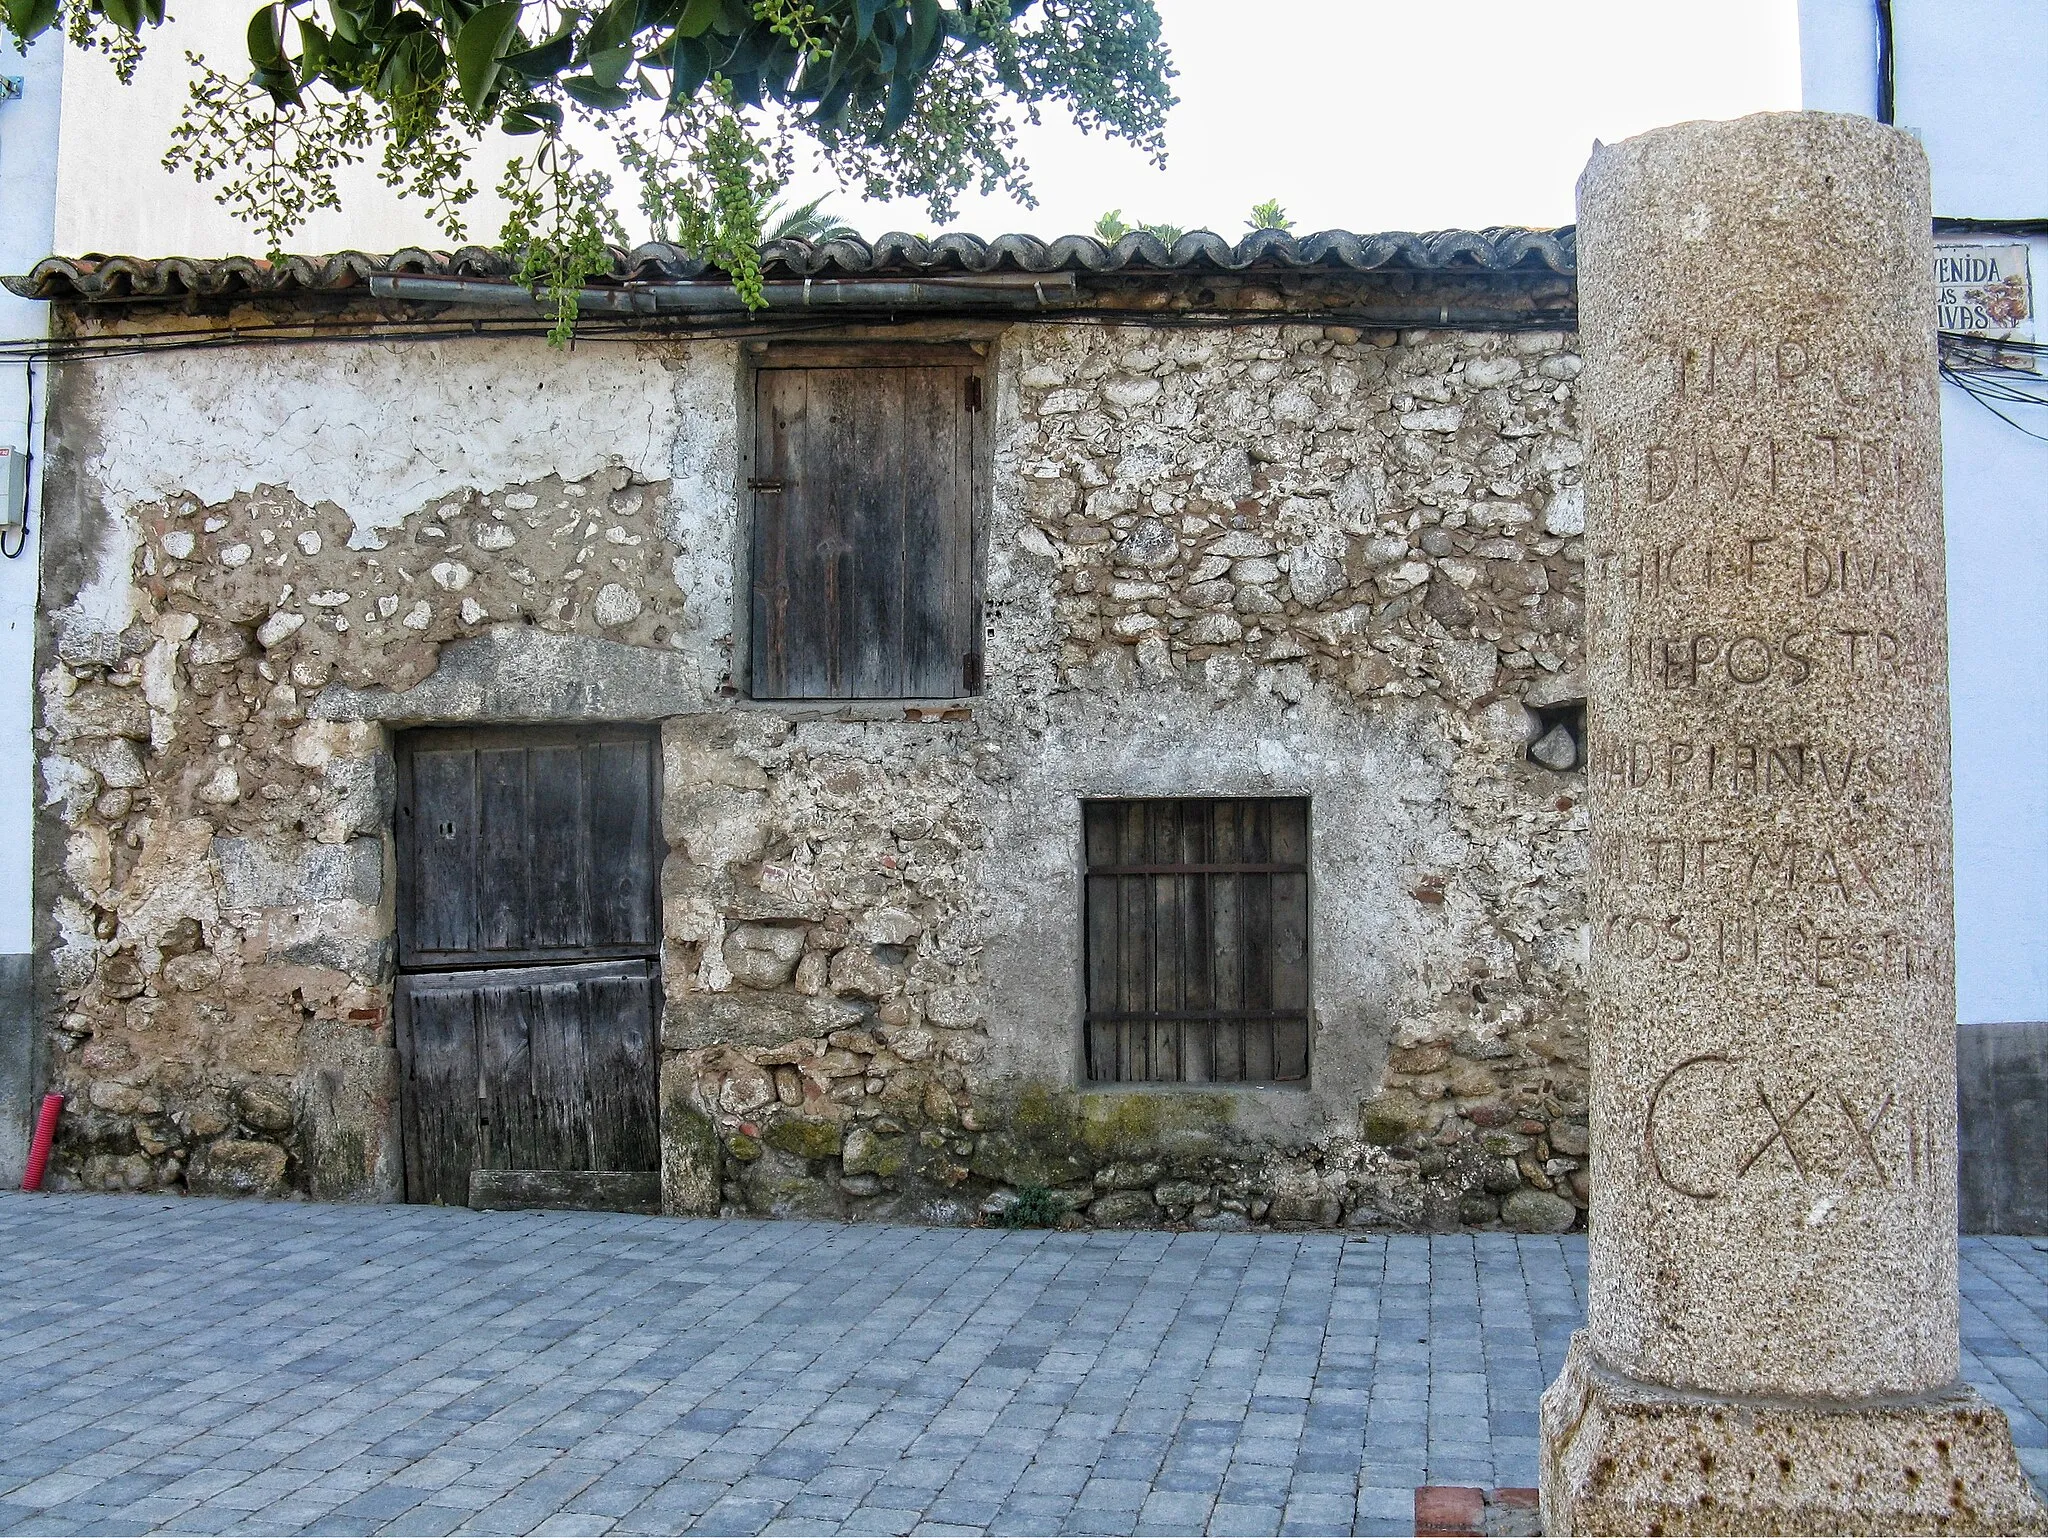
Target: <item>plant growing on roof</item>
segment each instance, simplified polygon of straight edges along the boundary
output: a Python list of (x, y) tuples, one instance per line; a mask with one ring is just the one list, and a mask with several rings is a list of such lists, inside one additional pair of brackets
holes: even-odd
[(1186, 231), (1182, 227), (1163, 223), (1149, 223), (1129, 224), (1122, 218), (1120, 209), (1112, 209), (1099, 216), (1094, 226), (1094, 235), (1106, 242), (1113, 242), (1127, 234), (1138, 232), (1151, 234), (1169, 247)]
[[(188, 54), (199, 74), (165, 162), (220, 185), (219, 200), (260, 231), (275, 256), (315, 209), (340, 207), (336, 171), (378, 151), (385, 183), (426, 201), (449, 240), (465, 239), (464, 209), (476, 194), (469, 166), (487, 128), (533, 138), (536, 148), (510, 162), (499, 185), (511, 211), (499, 240), (522, 261), (522, 278), (551, 297), (562, 337), (574, 323), (578, 288), (610, 263), (606, 243), (621, 238), (611, 178), (585, 167), (566, 134), (576, 124), (612, 134), (648, 219), (730, 274), (740, 291), (759, 303), (761, 217), (806, 140), (829, 169), (871, 198), (919, 197), (939, 225), (968, 188), (1034, 202), (1017, 143), (1019, 120), (1038, 122), (1045, 103), (1063, 105), (1083, 130), (1130, 140), (1161, 164), (1173, 72), (1153, 0), (274, 0), (250, 18), (247, 74), (219, 70)], [(145, 30), (166, 25), (164, 0), (0, 0), (0, 19), (23, 43), (61, 26), (76, 45), (108, 53), (127, 79), (140, 56)]]
[(824, 207), (825, 195), (821, 194), (808, 202), (789, 207), (777, 202), (767, 208), (761, 218), (765, 239), (801, 239), (815, 243), (857, 236), (858, 230)]
[(1269, 199), (1253, 205), (1247, 223), (1253, 231), (1270, 229), (1285, 232), (1291, 231), (1294, 223), (1277, 199)]

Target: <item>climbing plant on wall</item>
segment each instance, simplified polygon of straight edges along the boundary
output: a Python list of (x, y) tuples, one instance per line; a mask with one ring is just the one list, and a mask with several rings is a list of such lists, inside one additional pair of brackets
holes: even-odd
[[(649, 220), (730, 273), (742, 292), (759, 299), (760, 212), (788, 177), (800, 140), (867, 198), (919, 197), (939, 225), (968, 188), (1032, 201), (1017, 131), (1050, 104), (1065, 108), (1083, 130), (1125, 139), (1161, 162), (1173, 71), (1151, 0), (280, 0), (256, 9), (247, 28), (247, 64), (222, 69), (195, 55), (190, 101), (164, 158), (206, 183), (278, 253), (317, 208), (339, 208), (338, 170), (377, 155), (385, 183), (426, 202), (449, 239), (465, 239), (475, 157), (489, 128), (532, 140), (533, 149), (509, 162), (497, 186), (511, 210), (499, 241), (521, 260), (523, 279), (552, 295), (563, 330), (574, 321), (576, 289), (606, 262), (605, 245), (623, 235), (612, 178), (584, 163), (573, 142), (583, 127), (611, 136)], [(176, 40), (162, 0), (0, 0), (0, 19), (22, 41), (61, 28), (76, 46), (105, 52), (126, 78), (155, 29)]]

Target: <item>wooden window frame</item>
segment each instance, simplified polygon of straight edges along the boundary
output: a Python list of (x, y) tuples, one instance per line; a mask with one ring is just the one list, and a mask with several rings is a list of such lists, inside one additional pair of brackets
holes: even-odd
[[(977, 332), (930, 340), (846, 337), (790, 342), (755, 342), (746, 347), (740, 385), (740, 473), (736, 492), (739, 506), (733, 553), (735, 568), (731, 661), (727, 692), (767, 705), (807, 708), (855, 707), (879, 703), (960, 704), (980, 697), (985, 691), (985, 661), (989, 630), (986, 597), (987, 544), (993, 468), (993, 418), (996, 395), (995, 344), (999, 331)], [(972, 617), (972, 660), (963, 659), (963, 687), (950, 695), (781, 695), (760, 693), (755, 675), (755, 574), (759, 551), (758, 495), (764, 479), (757, 458), (759, 451), (759, 374), (770, 370), (943, 367), (972, 369), (978, 384), (978, 403), (972, 411), (968, 606)]]
[[(1167, 797), (1092, 797), (1081, 802), (1082, 957), (1080, 1079), (1090, 1089), (1181, 1086), (1306, 1089), (1313, 1074), (1313, 818), (1307, 796), (1239, 795)], [(1181, 853), (1157, 849), (1131, 856), (1133, 808), (1175, 807)], [(1265, 845), (1260, 858), (1216, 849), (1222, 808), (1234, 809), (1241, 837)], [(1158, 935), (1170, 921), (1182, 953), (1177, 984), (1159, 971)], [(1296, 838), (1275, 822), (1275, 808), (1298, 818), (1298, 851), (1273, 848)], [(1255, 836), (1244, 833), (1246, 808), (1262, 808), (1263, 828)], [(1189, 807), (1207, 808), (1209, 821), (1198, 836), (1186, 819)], [(1160, 1008), (1161, 996), (1198, 994), (1194, 1007)], [(1187, 842), (1200, 836), (1205, 850), (1224, 858), (1187, 859)], [(1215, 941), (1219, 920), (1238, 926), (1227, 951)], [(1195, 968), (1187, 937), (1199, 930), (1202, 964)], [(1118, 842), (1115, 858), (1099, 858), (1105, 836)], [(1146, 1008), (1133, 1008), (1132, 992), (1147, 993)], [(1132, 936), (1141, 928), (1144, 950), (1133, 953)], [(1148, 812), (1149, 839), (1163, 836)], [(1217, 992), (1236, 992), (1236, 999), (1219, 1003)]]

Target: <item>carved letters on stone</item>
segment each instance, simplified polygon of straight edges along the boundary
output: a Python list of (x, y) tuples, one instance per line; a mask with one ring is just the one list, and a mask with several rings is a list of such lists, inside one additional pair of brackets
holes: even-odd
[(1820, 1191), (1865, 1188), (1892, 1190), (1928, 1183), (1935, 1173), (1935, 1129), (1922, 1108), (1901, 1103), (1897, 1088), (1856, 1086), (1784, 1072), (1731, 1053), (1702, 1053), (1682, 1059), (1661, 1076), (1646, 1102), (1641, 1150), (1657, 1182), (1669, 1191), (1702, 1201), (1723, 1198), (1745, 1182), (1791, 1182)]

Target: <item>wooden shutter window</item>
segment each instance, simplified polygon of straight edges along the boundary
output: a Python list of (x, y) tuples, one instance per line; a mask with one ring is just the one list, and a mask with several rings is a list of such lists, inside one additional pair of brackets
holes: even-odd
[(1296, 798), (1086, 801), (1083, 807), (1086, 868), (1086, 1067), (1092, 1082), (1297, 1083), (1307, 1080), (1309, 1028), (1308, 905), (1308, 801)]
[(910, 353), (888, 353), (874, 366), (763, 367), (756, 374), (756, 444), (750, 487), (753, 509), (750, 689), (757, 699), (954, 698), (977, 692), (980, 662), (974, 579), (975, 419), (980, 406), (980, 364), (947, 360), (918, 366)]

